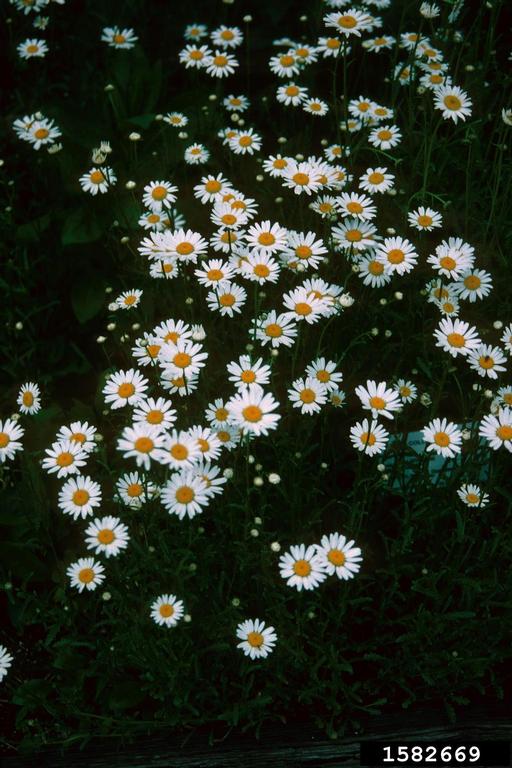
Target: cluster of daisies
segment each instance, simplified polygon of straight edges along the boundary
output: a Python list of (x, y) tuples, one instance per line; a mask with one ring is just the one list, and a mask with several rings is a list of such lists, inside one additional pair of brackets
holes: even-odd
[(61, 131), (52, 119), (47, 118), (40, 112), (35, 113), (15, 120), (13, 124), (13, 128), (18, 138), (31, 144), (36, 151), (43, 147), (47, 147), (50, 152), (61, 145), (56, 144), (56, 140), (62, 135)]

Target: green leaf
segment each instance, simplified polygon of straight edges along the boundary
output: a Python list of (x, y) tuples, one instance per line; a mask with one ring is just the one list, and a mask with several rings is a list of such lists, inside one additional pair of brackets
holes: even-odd
[(87, 272), (87, 275), (82, 275), (72, 287), (71, 292), (71, 302), (75, 315), (80, 323), (85, 323), (99, 313), (103, 307), (105, 294), (104, 291), (106, 283), (102, 278)]
[(100, 238), (104, 231), (105, 227), (99, 216), (89, 208), (83, 207), (77, 209), (67, 216), (65, 220), (61, 235), (61, 241), (63, 245), (92, 242)]

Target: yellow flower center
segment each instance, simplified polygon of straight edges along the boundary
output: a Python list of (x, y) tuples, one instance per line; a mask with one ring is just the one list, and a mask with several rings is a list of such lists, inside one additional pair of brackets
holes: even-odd
[(493, 358), (487, 355), (485, 356), (480, 356), (479, 359), (479, 365), (484, 369), (491, 369), (493, 368), (495, 363)]
[(158, 186), (157, 186), (152, 190), (151, 195), (154, 200), (160, 201), (166, 198), (168, 193), (166, 187), (160, 185)]
[(355, 214), (359, 214), (363, 212), (364, 208), (361, 204), (355, 201), (352, 201), (347, 204), (347, 210), (351, 213)]
[(382, 173), (378, 172), (373, 172), (368, 176), (368, 180), (370, 184), (374, 185), (378, 185), (382, 183), (385, 179), (384, 175)]
[(259, 277), (264, 278), (269, 276), (270, 274), (270, 270), (267, 265), (263, 264), (256, 264), (254, 267), (254, 274), (255, 274)]
[(293, 568), (295, 574), (301, 577), (307, 577), (311, 572), (311, 566), (308, 561), (303, 559), (299, 559), (294, 563)]
[(135, 450), (140, 453), (148, 453), (154, 448), (154, 444), (153, 440), (148, 437), (143, 436), (136, 439), (134, 446)]
[(167, 603), (164, 604), (163, 604), (159, 607), (159, 611), (160, 615), (164, 618), (168, 618), (172, 617), (175, 611), (174, 610), (173, 606)]
[(388, 261), (393, 264), (398, 264), (403, 262), (405, 257), (404, 252), (400, 249), (391, 249), (388, 253)]
[(474, 275), (468, 275), (464, 280), (464, 284), (467, 289), (471, 290), (475, 290), (479, 288), (481, 284), (481, 280), (478, 276)]
[(227, 293), (222, 295), (219, 299), (219, 303), (223, 306), (233, 306), (235, 303), (236, 299), (234, 295), (230, 293)]
[(349, 14), (344, 14), (346, 15), (339, 16), (337, 22), (340, 27), (347, 29), (351, 29), (357, 26), (357, 19), (353, 16)]
[(269, 246), (275, 243), (275, 239), (274, 235), (270, 232), (262, 232), (258, 237), (258, 243), (263, 246)]
[(228, 61), (227, 57), (223, 55), (218, 55), (213, 58), (213, 64), (217, 67), (223, 67), (227, 65)]
[(229, 30), (223, 30), (220, 36), (225, 40), (231, 40), (234, 38), (234, 34), (231, 30), (227, 29)]
[(189, 54), (189, 58), (197, 61), (203, 59), (204, 53), (197, 49), (193, 49)]
[(419, 226), (423, 227), (427, 227), (432, 225), (433, 220), (431, 216), (425, 214), (423, 215), (419, 215), (417, 218), (417, 222)]
[(48, 137), (49, 133), (48, 129), (40, 128), (36, 130), (34, 136), (35, 134), (36, 139), (41, 140)]
[(470, 492), (466, 494), (466, 501), (471, 504), (478, 504), (480, 500), (480, 498), (477, 494)]
[(75, 505), (80, 506), (84, 506), (90, 500), (90, 495), (88, 491), (84, 489), (78, 489), (73, 493), (72, 500)]
[(173, 357), (173, 362), (176, 366), (181, 368), (185, 368), (190, 365), (192, 361), (192, 357), (188, 354), (183, 352), (179, 352)]
[(374, 260), (375, 261), (371, 261), (368, 265), (368, 270), (372, 275), (377, 276), (381, 275), (384, 271), (384, 265), (381, 263)]
[(300, 395), (300, 399), (303, 403), (308, 404), (314, 403), (316, 399), (316, 395), (313, 389), (306, 388), (301, 391)]
[(292, 179), (296, 184), (301, 186), (306, 185), (309, 183), (310, 179), (308, 175), (304, 173), (299, 173), (293, 174)]
[(125, 43), (126, 39), (124, 35), (120, 34), (115, 34), (113, 38), (115, 43), (117, 44), (121, 44)]
[(337, 49), (339, 48), (341, 44), (339, 40), (336, 38), (327, 38), (326, 41), (326, 47), (332, 50)]
[(26, 51), (31, 54), (38, 52), (39, 48), (39, 46), (37, 45), (32, 44), (32, 45), (27, 46)]
[(90, 180), (93, 184), (97, 184), (98, 185), (105, 181), (105, 178), (102, 172), (98, 170), (94, 170), (90, 175)]
[(502, 440), (507, 441), (512, 440), (512, 426), (506, 425), (501, 425), (496, 431), (496, 436)]
[(275, 159), (273, 163), (273, 167), (277, 169), (281, 169), (285, 168), (287, 165), (287, 161), (281, 158), (277, 158), (279, 159)]
[(374, 445), (376, 441), (376, 437), (373, 433), (363, 432), (360, 436), (360, 440), (363, 445), (367, 445), (372, 446)]
[(189, 486), (184, 485), (178, 488), (175, 493), (175, 497), (179, 504), (187, 504), (193, 501), (195, 497), (195, 493), (193, 489)]
[(106, 545), (110, 544), (115, 540), (115, 536), (114, 532), (110, 529), (103, 529), (98, 532), (97, 537), (98, 541), (102, 544)]
[(175, 459), (179, 461), (183, 461), (183, 460), (187, 459), (188, 455), (189, 455), (189, 451), (185, 445), (177, 443), (171, 447), (170, 452), (171, 456)]
[(10, 442), (10, 437), (4, 432), (0, 432), (0, 449), (6, 447)]
[(447, 335), (447, 340), (450, 346), (457, 347), (455, 348), (460, 348), (465, 346), (465, 337), (461, 334), (453, 332)]
[(377, 133), (377, 137), (382, 141), (387, 141), (392, 138), (392, 132), (386, 129), (382, 129)]
[(440, 259), (440, 266), (449, 271), (450, 271), (456, 268), (457, 264), (456, 260), (449, 256), (445, 256)]
[(194, 250), (194, 246), (190, 243), (185, 241), (185, 242), (180, 243), (176, 246), (176, 250), (178, 254), (183, 255), (187, 255), (191, 254)]
[(305, 302), (300, 302), (295, 305), (295, 313), (301, 316), (305, 316), (309, 315), (312, 311), (312, 309), (310, 305)]
[(28, 407), (32, 406), (34, 402), (34, 398), (33, 393), (29, 391), (25, 391), (22, 397), (22, 401), (24, 406)]
[(264, 642), (264, 638), (262, 634), (254, 631), (247, 634), (247, 641), (252, 647), (257, 648), (261, 647)]
[(242, 410), (242, 414), (245, 420), (249, 422), (254, 423), (259, 422), (261, 419), (263, 414), (261, 410), (258, 406), (254, 405), (249, 405)]
[(128, 398), (132, 396), (135, 392), (135, 386), (130, 382), (126, 382), (121, 384), (118, 388), (118, 393), (119, 397), (124, 398)]
[(57, 457), (56, 461), (57, 465), (61, 467), (66, 467), (72, 465), (74, 460), (73, 455), (69, 452), (63, 452)]
[(281, 66), (285, 67), (289, 67), (293, 65), (294, 63), (294, 59), (292, 56), (288, 55), (284, 55), (280, 57), (280, 62)]
[(94, 579), (95, 574), (93, 568), (84, 568), (79, 571), (78, 576), (79, 581), (85, 584), (91, 583)]
[(283, 332), (282, 327), (275, 323), (271, 323), (266, 326), (265, 331), (266, 335), (272, 338), (277, 338), (282, 336)]
[(132, 498), (135, 498), (143, 494), (143, 488), (141, 484), (139, 483), (133, 483), (127, 486), (127, 495)]
[(222, 186), (220, 182), (218, 180), (212, 179), (214, 180), (208, 180), (205, 185), (205, 190), (209, 193), (215, 193), (219, 192)]
[(147, 422), (154, 425), (162, 423), (164, 416), (161, 410), (152, 410), (147, 413), (146, 418)]
[(378, 396), (374, 396), (370, 398), (369, 402), (372, 408), (377, 409), (375, 410), (380, 410), (384, 409), (386, 405), (386, 401), (382, 398)]
[(444, 97), (443, 101), (447, 109), (455, 111), (461, 108), (462, 104), (461, 100), (457, 96), (453, 95), (448, 95)]
[(327, 555), (327, 559), (335, 566), (339, 567), (344, 565), (346, 559), (344, 554), (341, 550), (335, 549), (331, 549)]
[(443, 447), (447, 447), (450, 443), (450, 436), (445, 432), (441, 431), (434, 434), (434, 441), (438, 446)]
[(350, 242), (358, 242), (362, 240), (363, 236), (362, 233), (358, 230), (356, 229), (346, 230), (346, 239)]
[[(294, 85), (289, 85), (291, 86), (286, 87), (285, 91), (286, 95), (290, 96), (291, 97), (297, 96), (300, 92), (298, 87)], [(280, 166), (283, 167), (285, 166)]]

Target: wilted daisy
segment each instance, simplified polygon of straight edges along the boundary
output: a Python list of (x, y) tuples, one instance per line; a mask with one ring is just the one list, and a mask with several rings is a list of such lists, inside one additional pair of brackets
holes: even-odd
[(164, 441), (164, 436), (158, 426), (154, 426), (143, 422), (139, 422), (131, 426), (124, 428), (121, 437), (117, 442), (117, 449), (123, 452), (123, 458), (135, 458), (137, 466), (142, 467), (149, 471), (151, 460), (155, 460), (157, 451), (163, 447)]
[(418, 255), (413, 245), (407, 239), (399, 237), (393, 237), (389, 238), (385, 238), (383, 243), (376, 244), (375, 257), (377, 261), (383, 264), (386, 271), (392, 274), (396, 273), (402, 275), (411, 271), (417, 263), (418, 259)]
[(191, 519), (198, 514), (202, 513), (203, 509), (208, 506), (210, 498), (207, 492), (207, 486), (205, 481), (190, 469), (185, 469), (173, 474), (161, 490), (160, 499), (162, 504), (168, 513), (177, 515), (181, 520), (187, 516)]
[(49, 474), (56, 473), (58, 478), (65, 477), (72, 474), (80, 474), (80, 467), (84, 466), (88, 458), (88, 453), (84, 450), (79, 442), (67, 440), (54, 442), (50, 448), (45, 450), (46, 456), (42, 462), (42, 468), (46, 470)]
[(291, 546), (289, 551), (280, 556), (279, 565), (280, 573), (281, 577), (285, 579), (288, 586), (295, 587), (299, 592), (303, 589), (308, 590), (312, 590), (319, 586), (326, 578), (327, 574), (317, 550), (316, 545), (310, 545), (307, 548), (305, 544)]
[(234, 73), (239, 64), (236, 58), (232, 55), (216, 49), (215, 52), (208, 56), (205, 62), (206, 73), (214, 77), (222, 78)]
[(8, 459), (10, 460), (14, 458), (16, 451), (22, 450), (22, 444), (20, 439), (24, 434), (24, 428), (20, 426), (17, 422), (11, 419), (7, 419), (3, 421), (0, 419), (0, 462), (3, 463)]
[(152, 603), (150, 615), (154, 622), (160, 626), (174, 627), (184, 615), (184, 605), (182, 600), (178, 600), (176, 596), (171, 594), (162, 594)]
[(346, 537), (336, 532), (323, 536), (319, 545), (317, 545), (317, 552), (320, 557), (321, 563), (328, 575), (335, 575), (339, 578), (345, 580), (352, 578), (360, 569), (360, 564), (362, 560), (361, 549), (353, 546), (354, 540), (347, 541)]
[(48, 47), (45, 41), (41, 39), (27, 39), (17, 46), (18, 55), (25, 60), (36, 57), (44, 57), (48, 51)]
[(237, 626), (236, 635), (240, 642), (236, 646), (244, 652), (245, 656), (249, 656), (252, 660), (260, 658), (265, 658), (273, 651), (277, 638), (275, 631), (273, 626), (266, 626), (264, 621), (257, 619), (253, 620), (246, 620)]
[(139, 305), (143, 292), (143, 291), (139, 289), (133, 289), (128, 291), (124, 291), (120, 296), (116, 298), (114, 303), (120, 308), (125, 310), (133, 308)]
[(442, 112), (443, 119), (452, 119), (456, 124), (459, 119), (465, 121), (466, 117), (472, 115), (472, 102), (465, 91), (459, 87), (455, 86), (449, 85), (443, 85), (437, 88), (434, 93), (434, 107)]
[(479, 436), (484, 438), (495, 451), (504, 446), (510, 452), (512, 452), (512, 408), (504, 407), (498, 409), (497, 415), (490, 414), (483, 417), (479, 429)]
[(327, 402), (327, 389), (318, 379), (311, 377), (304, 378), (299, 378), (292, 383), (292, 387), (288, 391), (288, 398), (294, 408), (300, 408), (301, 414), (312, 414), (320, 411), (322, 406)]
[(92, 558), (81, 558), (76, 562), (70, 565), (67, 570), (67, 574), (70, 579), (71, 586), (77, 588), (80, 593), (85, 589), (92, 591), (96, 589), (105, 579), (103, 566)]
[(401, 138), (401, 134), (397, 126), (393, 125), (383, 125), (375, 128), (371, 130), (368, 139), (371, 144), (378, 149), (385, 150), (395, 147), (400, 143)]
[(105, 166), (93, 167), (86, 173), (79, 178), (79, 181), (83, 191), (90, 193), (91, 195), (95, 195), (99, 193), (103, 194), (107, 192), (110, 186), (116, 184), (117, 178), (112, 168)]
[(41, 408), (41, 399), (39, 386), (33, 382), (27, 382), (20, 387), (19, 393), (16, 401), (19, 406), (20, 413), (32, 415), (38, 412)]
[(476, 371), (482, 377), (488, 377), (492, 379), (498, 379), (498, 374), (506, 370), (505, 365), (507, 361), (506, 357), (499, 347), (494, 347), (491, 345), (481, 344), (469, 353), (467, 359), (471, 368)]
[(265, 435), (271, 430), (275, 429), (281, 416), (272, 412), (280, 405), (270, 393), (265, 393), (262, 387), (257, 384), (250, 384), (246, 389), (231, 397), (226, 404), (232, 424), (242, 430), (244, 434)]
[(102, 496), (100, 485), (89, 477), (80, 475), (69, 479), (64, 483), (59, 493), (58, 502), (59, 508), (66, 514), (72, 516), (75, 520), (80, 517), (84, 519), (94, 513), (94, 508), (101, 506)]
[(468, 300), (472, 303), (479, 299), (485, 298), (492, 291), (492, 279), (490, 274), (484, 270), (471, 268), (465, 271), (460, 274), (457, 280), (451, 287), (460, 299), (464, 300)]
[(362, 421), (355, 424), (350, 430), (350, 440), (355, 448), (369, 456), (381, 453), (385, 450), (389, 437), (389, 433), (380, 425), (375, 420), (370, 423), (367, 418)]
[(0, 645), (0, 682), (7, 675), (7, 671), (11, 666), (13, 658), (8, 652), (6, 647)]
[(420, 231), (430, 231), (435, 228), (442, 226), (442, 219), (441, 214), (429, 207), (419, 206), (418, 208), (407, 214), (409, 225)]
[(360, 176), (359, 181), (359, 188), (372, 194), (385, 192), (393, 188), (395, 177), (393, 174), (387, 172), (388, 169), (384, 167), (379, 167), (375, 168), (368, 168), (365, 173)]
[(446, 458), (453, 458), (457, 454), (461, 452), (462, 433), (456, 424), (450, 422), (445, 418), (442, 419), (436, 418), (429, 423), (426, 427), (422, 429), (423, 439), (427, 443), (426, 450), (428, 452), (432, 451)]
[(102, 32), (101, 40), (108, 43), (110, 47), (113, 47), (119, 49), (129, 49), (133, 48), (135, 43), (139, 38), (134, 34), (134, 30), (130, 28), (126, 28), (122, 29), (116, 26), (112, 27), (105, 27)]
[(130, 369), (126, 371), (118, 371), (108, 377), (102, 391), (105, 397), (105, 401), (113, 410), (121, 408), (127, 405), (134, 405), (145, 398), (149, 382), (140, 372), (135, 369)]
[(444, 318), (440, 322), (434, 333), (436, 340), (436, 346), (441, 347), (444, 351), (448, 352), (454, 357), (461, 355), (465, 356), (478, 347), (481, 343), (476, 328), (470, 327), (468, 323), (458, 319)]
[(417, 389), (416, 385), (409, 381), (404, 379), (398, 379), (394, 388), (403, 403), (407, 403), (411, 402), (415, 400), (417, 396)]
[(144, 187), (142, 201), (145, 206), (158, 213), (164, 208), (171, 208), (172, 204), (176, 201), (176, 195), (178, 188), (167, 181), (152, 181)]
[(483, 507), (487, 505), (489, 501), (489, 496), (487, 493), (483, 493), (478, 485), (472, 484), (464, 484), (457, 490), (457, 494), (464, 504), (469, 507)]
[(399, 411), (402, 405), (396, 391), (387, 387), (386, 382), (376, 382), (372, 380), (368, 380), (365, 387), (361, 385), (355, 388), (355, 393), (361, 401), (363, 408), (371, 410), (373, 418), (377, 418), (382, 415), (389, 419), (393, 419), (393, 411)]
[(111, 556), (116, 556), (124, 549), (128, 546), (129, 535), (127, 526), (121, 523), (118, 517), (107, 516), (102, 518), (97, 518), (89, 524), (85, 532), (86, 536), (85, 542), (86, 542), (88, 549), (93, 549), (96, 554), (103, 554), (108, 558)]

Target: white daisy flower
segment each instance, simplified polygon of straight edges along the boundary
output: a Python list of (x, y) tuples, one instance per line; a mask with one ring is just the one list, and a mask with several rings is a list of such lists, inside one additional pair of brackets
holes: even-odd
[(58, 478), (65, 477), (72, 474), (80, 474), (80, 467), (84, 466), (88, 457), (88, 453), (84, 450), (79, 442), (73, 441), (65, 440), (52, 443), (51, 448), (45, 450), (46, 456), (42, 462), (42, 468), (46, 470), (49, 474), (56, 473)]
[(247, 233), (247, 243), (249, 247), (256, 248), (266, 253), (271, 254), (281, 251), (286, 247), (287, 239), (287, 230), (276, 223), (273, 224), (268, 220), (250, 226)]
[(177, 417), (177, 412), (172, 407), (171, 401), (159, 396), (157, 399), (149, 398), (138, 403), (133, 412), (133, 419), (134, 423), (145, 423), (157, 427), (164, 432), (174, 425)]
[(298, 106), (308, 97), (308, 88), (301, 86), (291, 82), (286, 85), (279, 86), (276, 93), (276, 98), (278, 102), (283, 104), (286, 106)]
[(41, 39), (27, 39), (17, 46), (18, 55), (22, 58), (26, 60), (37, 57), (41, 58), (45, 56), (49, 49), (45, 41)]
[(294, 408), (300, 408), (302, 414), (307, 414), (311, 415), (320, 411), (322, 406), (327, 402), (327, 388), (318, 379), (311, 377), (306, 378), (299, 378), (292, 383), (292, 387), (288, 391), (288, 400), (292, 403)]
[(472, 303), (479, 299), (485, 298), (492, 291), (492, 278), (490, 274), (484, 270), (471, 268), (463, 272), (458, 276), (458, 280), (452, 285), (452, 288), (459, 298), (463, 300), (468, 300)]
[(418, 255), (413, 245), (407, 239), (399, 237), (393, 237), (389, 238), (385, 238), (383, 243), (376, 244), (375, 259), (383, 264), (387, 272), (391, 274), (395, 273), (402, 275), (411, 271), (417, 263), (418, 259)]
[(176, 596), (171, 594), (162, 594), (152, 604), (150, 614), (154, 622), (160, 626), (174, 627), (184, 615), (184, 604), (182, 600), (178, 600)]
[(247, 298), (247, 294), (244, 288), (239, 286), (232, 282), (226, 281), (217, 287), (215, 291), (210, 291), (206, 297), (209, 309), (213, 311), (219, 311), (221, 315), (227, 315), (232, 318), (236, 312), (240, 314)]
[(262, 387), (257, 384), (250, 384), (246, 389), (231, 397), (225, 405), (230, 415), (230, 420), (232, 424), (240, 429), (244, 434), (265, 435), (271, 430), (275, 429), (281, 416), (278, 414), (272, 413), (279, 405), (271, 393), (265, 393)]
[(116, 496), (121, 502), (130, 507), (136, 509), (140, 508), (148, 499), (156, 495), (158, 487), (145, 476), (136, 471), (135, 472), (127, 473), (121, 476), (116, 483)]
[(251, 384), (255, 384), (263, 385), (269, 383), (271, 371), (270, 366), (263, 364), (262, 358), (258, 358), (255, 362), (251, 362), (251, 357), (248, 355), (240, 355), (238, 362), (234, 361), (230, 362), (227, 366), (227, 370), (230, 375), (229, 380), (235, 383), (235, 387), (239, 390), (244, 390)]
[(211, 55), (207, 57), (205, 64), (206, 72), (214, 77), (222, 78), (234, 73), (239, 64), (236, 58), (231, 54), (229, 54), (220, 50), (215, 50)]
[(377, 260), (375, 255), (372, 251), (372, 253), (359, 258), (356, 263), (359, 268), (358, 277), (363, 280), (364, 285), (368, 285), (372, 287), (381, 287), (389, 283), (392, 279), (392, 275), (390, 271), (385, 269), (385, 265), (381, 261)]
[(263, 345), (270, 344), (272, 348), (277, 348), (280, 346), (290, 347), (294, 344), (298, 332), (295, 317), (290, 317), (289, 313), (278, 314), (272, 309), (267, 315), (258, 318), (254, 321), (255, 335), (257, 340)]
[(382, 150), (387, 150), (399, 145), (401, 138), (401, 134), (397, 126), (393, 125), (382, 125), (384, 126), (379, 126), (371, 130), (368, 139), (370, 144), (375, 147)]
[(393, 388), (397, 393), (401, 399), (402, 403), (407, 403), (411, 402), (415, 400), (417, 396), (417, 389), (416, 385), (409, 381), (404, 379), (398, 379), (396, 383)]
[(230, 138), (228, 142), (228, 147), (236, 154), (253, 154), (261, 149), (262, 137), (251, 128), (246, 130), (237, 131), (236, 135)]
[(194, 195), (202, 204), (211, 203), (217, 201), (222, 194), (231, 189), (231, 185), (221, 172), (216, 175), (218, 176), (210, 175), (202, 177), (200, 183), (194, 186)]
[(487, 493), (483, 493), (478, 485), (472, 484), (464, 484), (457, 490), (457, 494), (464, 504), (469, 507), (483, 507), (487, 505), (489, 501), (489, 496)]
[(201, 452), (196, 440), (185, 431), (174, 430), (164, 436), (163, 445), (155, 453), (155, 457), (162, 465), (168, 465), (175, 470), (188, 469), (199, 460)]
[(96, 447), (95, 436), (97, 432), (97, 428), (91, 425), (86, 422), (76, 421), (67, 426), (62, 426), (56, 436), (57, 441), (63, 442), (67, 440), (79, 444), (84, 452), (89, 453), (93, 452)]
[(116, 298), (114, 303), (121, 309), (126, 310), (133, 308), (139, 305), (141, 298), (143, 294), (143, 291), (139, 289), (131, 289), (133, 290), (125, 291)]
[(93, 167), (86, 173), (79, 178), (79, 181), (83, 191), (87, 192), (93, 195), (106, 193), (110, 187), (116, 183), (117, 178), (112, 168), (105, 166)]
[(336, 390), (343, 379), (343, 374), (336, 370), (336, 363), (332, 361), (327, 361), (324, 357), (320, 357), (311, 362), (306, 368), (306, 375), (317, 380), (319, 383), (323, 384), (328, 391), (332, 391)]
[(302, 109), (306, 112), (315, 116), (324, 116), (329, 110), (328, 104), (324, 101), (318, 98), (310, 97), (312, 98), (305, 98), (302, 103)]
[(216, 460), (221, 455), (221, 444), (214, 431), (208, 427), (204, 427), (200, 425), (196, 425), (187, 430), (188, 434), (197, 445), (200, 452), (199, 457), (195, 462), (192, 468), (195, 470), (196, 465), (201, 462)]
[(123, 458), (135, 457), (137, 466), (150, 470), (151, 460), (155, 460), (157, 451), (163, 447), (164, 441), (164, 436), (158, 426), (153, 426), (144, 422), (139, 422), (131, 426), (125, 427), (120, 437), (117, 442), (117, 449), (123, 452)]
[(68, 567), (67, 572), (72, 587), (76, 587), (80, 593), (85, 589), (92, 591), (96, 589), (105, 579), (103, 566), (92, 558), (80, 558), (77, 562), (73, 563)]
[(292, 189), (297, 196), (303, 193), (310, 195), (321, 187), (321, 174), (310, 162), (297, 162), (294, 160), (290, 160), (280, 175), (284, 186)]
[(317, 298), (312, 291), (308, 291), (305, 287), (299, 287), (283, 295), (284, 306), (289, 310), (283, 314), (289, 320), (294, 320), (297, 322), (304, 321), (310, 324), (314, 324), (323, 316), (324, 316), (330, 311), (326, 301), (322, 298)]
[(422, 431), (424, 441), (427, 443), (426, 452), (432, 451), (446, 458), (453, 458), (457, 454), (461, 452), (462, 436), (462, 432), (455, 423), (448, 422), (446, 418), (441, 419), (437, 418), (429, 423)]
[(237, 645), (243, 652), (247, 656), (251, 659), (265, 658), (273, 651), (277, 638), (275, 631), (273, 626), (266, 626), (264, 621), (257, 619), (253, 620), (245, 620), (237, 626), (236, 635), (240, 641)]
[(33, 415), (41, 410), (41, 399), (39, 386), (33, 382), (27, 382), (20, 387), (18, 397), (16, 402), (19, 406), (19, 411), (24, 414)]
[(474, 349), (478, 348), (482, 343), (478, 336), (476, 328), (470, 327), (468, 323), (458, 319), (452, 319), (448, 317), (441, 320), (434, 333), (436, 340), (436, 347), (441, 347), (444, 351), (449, 352), (454, 358), (458, 355), (467, 355)]
[(152, 181), (144, 187), (142, 201), (145, 207), (157, 213), (161, 213), (164, 208), (170, 209), (176, 200), (176, 195), (178, 188), (167, 181)]
[(389, 419), (394, 418), (393, 411), (399, 411), (402, 407), (398, 394), (392, 389), (387, 387), (386, 382), (376, 382), (372, 380), (368, 380), (365, 387), (361, 385), (355, 388), (355, 393), (361, 401), (363, 408), (371, 410), (373, 418), (377, 418), (381, 415)]
[(442, 227), (442, 217), (440, 213), (429, 207), (419, 206), (418, 208), (408, 213), (408, 221), (411, 227), (413, 227), (419, 231), (431, 231), (435, 228)]
[(84, 519), (94, 513), (94, 509), (101, 506), (102, 496), (100, 485), (89, 477), (79, 475), (75, 478), (71, 478), (66, 481), (59, 492), (58, 503), (59, 508), (66, 514), (71, 515), (75, 520), (80, 517)]
[(169, 514), (175, 514), (181, 519), (187, 516), (191, 519), (197, 515), (203, 512), (204, 507), (208, 506), (210, 499), (207, 493), (207, 486), (205, 481), (190, 469), (186, 469), (173, 474), (161, 490), (160, 498), (163, 506)]
[(498, 373), (504, 372), (507, 368), (502, 364), (508, 362), (506, 357), (499, 347), (494, 347), (491, 345), (481, 344), (469, 353), (467, 357), (468, 362), (471, 368), (477, 371), (480, 376), (494, 379), (498, 379)]
[(8, 669), (10, 668), (13, 660), (13, 656), (8, 653), (7, 648), (0, 644), (0, 683), (7, 674)]
[(162, 349), (159, 359), (159, 363), (163, 371), (166, 376), (182, 376), (186, 378), (190, 378), (199, 373), (206, 363), (208, 357), (208, 353), (203, 351), (203, 345), (192, 341), (188, 339), (180, 339), (175, 343), (169, 341)]
[(507, 407), (499, 408), (497, 415), (490, 414), (483, 417), (479, 429), (479, 436), (484, 438), (495, 451), (504, 446), (510, 452), (512, 452), (512, 409)]
[(150, 382), (136, 369), (130, 369), (126, 371), (121, 370), (109, 376), (102, 390), (106, 404), (110, 404), (112, 410), (118, 409), (128, 405), (133, 405), (146, 398), (146, 391)]
[(324, 18), (324, 23), (327, 27), (331, 27), (335, 29), (337, 33), (342, 35), (346, 38), (350, 36), (361, 37), (361, 32), (369, 30), (373, 24), (372, 18), (368, 14), (351, 7), (350, 9), (327, 14)]
[(434, 91), (434, 108), (442, 111), (442, 117), (447, 120), (452, 119), (456, 124), (459, 119), (465, 121), (466, 117), (471, 116), (472, 112), (472, 102), (465, 91), (459, 87), (448, 84), (440, 86)]
[(108, 43), (110, 47), (113, 47), (119, 49), (129, 49), (133, 48), (135, 43), (139, 38), (134, 34), (134, 30), (130, 28), (126, 28), (122, 29), (116, 26), (113, 27), (107, 27), (102, 30), (101, 40)]
[(205, 45), (199, 46), (194, 44), (185, 46), (186, 47), (179, 52), (179, 62), (185, 64), (185, 68), (192, 68), (201, 69), (205, 68), (212, 55), (212, 51)]
[(195, 143), (186, 148), (184, 155), (184, 159), (187, 164), (194, 165), (203, 164), (207, 162), (210, 156), (210, 152), (201, 144)]
[(256, 249), (248, 254), (244, 259), (239, 270), (240, 275), (248, 279), (261, 285), (268, 283), (277, 283), (280, 271), (280, 266), (269, 254)]
[(124, 549), (128, 546), (129, 535), (127, 526), (121, 523), (118, 517), (107, 516), (100, 519), (98, 518), (91, 522), (85, 531), (86, 537), (85, 541), (87, 545), (88, 549), (93, 549), (96, 554), (103, 554), (108, 558), (111, 556), (116, 556)]
[(381, 453), (385, 450), (389, 437), (387, 430), (375, 421), (370, 422), (367, 418), (361, 422), (357, 422), (350, 430), (350, 440), (355, 448), (369, 456)]
[(360, 564), (362, 560), (361, 549), (353, 546), (354, 540), (347, 541), (346, 537), (336, 532), (323, 536), (319, 545), (317, 545), (317, 552), (320, 557), (321, 563), (328, 575), (335, 575), (340, 579), (347, 580), (351, 578), (360, 570)]
[(299, 592), (303, 589), (308, 590), (312, 590), (319, 586), (326, 578), (327, 574), (317, 550), (316, 545), (311, 545), (307, 547), (303, 544), (291, 546), (289, 551), (280, 556), (279, 565), (280, 573), (281, 577), (287, 580), (287, 585), (296, 588)]
[(343, 217), (354, 217), (361, 220), (372, 220), (376, 215), (377, 211), (376, 207), (373, 203), (372, 199), (364, 195), (353, 192), (354, 193), (342, 193), (339, 198), (339, 209)]

